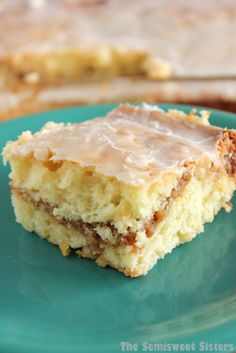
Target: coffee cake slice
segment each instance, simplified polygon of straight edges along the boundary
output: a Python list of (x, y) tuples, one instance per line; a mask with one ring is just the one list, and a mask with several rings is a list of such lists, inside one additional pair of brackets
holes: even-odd
[(26, 230), (34, 232), (58, 245), (65, 256), (74, 251), (80, 256), (93, 259), (101, 266), (109, 265), (129, 276), (134, 277), (146, 274), (156, 262), (179, 245), (193, 239), (198, 233), (203, 231), (204, 223), (211, 222), (222, 206), (227, 212), (231, 209), (230, 200), (236, 187), (236, 131), (209, 126), (207, 111), (197, 116), (195, 110), (188, 115), (176, 110), (165, 112), (155, 107), (146, 106), (140, 107), (128, 105), (121, 105), (106, 116), (77, 124), (47, 123), (38, 133), (25, 132), (15, 141), (7, 144), (3, 152), (5, 162), (9, 161), (11, 166), (11, 182), (12, 200), (17, 220)]

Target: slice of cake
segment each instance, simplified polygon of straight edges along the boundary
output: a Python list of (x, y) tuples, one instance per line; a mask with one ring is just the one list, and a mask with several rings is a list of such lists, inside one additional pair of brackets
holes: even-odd
[(211, 221), (222, 207), (229, 211), (231, 198), (236, 187), (236, 131), (210, 126), (207, 119), (209, 114), (203, 111), (199, 117), (193, 112), (188, 115), (174, 110), (166, 112), (150, 106), (138, 107), (123, 104), (104, 117), (77, 124), (65, 124), (47, 123), (40, 131), (33, 135), (28, 131), (23, 133), (17, 141), (8, 143), (3, 152), (4, 160), (10, 162), (12, 170), (10, 175), (11, 181), (12, 200), (17, 220), (26, 230), (36, 232), (42, 237), (59, 246), (63, 254), (67, 255), (72, 251), (83, 257), (94, 259), (101, 266), (110, 265), (128, 276), (135, 277), (145, 274), (153, 267), (157, 260), (162, 258), (180, 244), (190, 241), (203, 229), (204, 224)]

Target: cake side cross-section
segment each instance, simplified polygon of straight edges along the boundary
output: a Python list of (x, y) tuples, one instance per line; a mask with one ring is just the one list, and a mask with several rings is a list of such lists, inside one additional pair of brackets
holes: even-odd
[(199, 117), (194, 110), (188, 115), (176, 110), (165, 112), (159, 108), (148, 106), (138, 107), (125, 104), (111, 111), (106, 117), (101, 117), (78, 124), (59, 124), (48, 122), (38, 133), (24, 132), (16, 141), (8, 143), (3, 151), (4, 162), (9, 161), (11, 166), (10, 181), (13, 204), (17, 220), (26, 230), (34, 232), (58, 245), (65, 256), (72, 251), (83, 257), (94, 259), (101, 266), (109, 265), (129, 276), (134, 277), (146, 274), (154, 264), (177, 246), (194, 238), (203, 229), (205, 222), (211, 222), (222, 207), (227, 211), (231, 210), (230, 201), (236, 186), (236, 131), (211, 126), (208, 121), (208, 113), (203, 111)]

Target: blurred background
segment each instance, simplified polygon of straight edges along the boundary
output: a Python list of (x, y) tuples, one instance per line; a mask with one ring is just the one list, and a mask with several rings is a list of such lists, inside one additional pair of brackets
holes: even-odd
[(191, 104), (221, 109), (236, 112), (236, 0), (230, 0), (64, 0), (0, 0), (0, 121), (40, 111), (75, 105), (128, 101), (159, 103), (163, 102)]

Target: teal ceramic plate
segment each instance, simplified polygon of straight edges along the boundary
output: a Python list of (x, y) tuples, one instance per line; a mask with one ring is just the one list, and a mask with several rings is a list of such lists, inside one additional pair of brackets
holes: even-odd
[[(73, 256), (65, 258), (60, 253), (58, 248), (34, 235), (28, 233), (15, 221), (10, 201), (8, 182), (9, 169), (0, 164), (0, 353), (65, 353), (76, 352), (107, 353), (122, 352), (122, 342), (124, 351), (131, 347), (141, 352), (153, 349), (160, 351), (173, 350), (168, 344), (189, 343), (194, 344), (195, 351), (224, 351), (236, 350), (236, 207), (229, 215), (222, 211), (211, 224), (206, 225), (204, 233), (191, 242), (178, 248), (155, 266), (147, 276), (131, 279), (110, 268), (102, 269), (90, 260), (82, 259)], [(9, 139), (14, 139), (24, 130), (36, 131), (48, 120), (59, 122), (79, 122), (108, 112), (115, 105), (103, 105), (99, 106), (78, 107), (41, 114), (0, 124), (0, 149)], [(219, 111), (213, 111), (211, 122), (217, 125), (236, 129), (236, 116)], [(178, 106), (188, 112), (192, 107)], [(123, 342), (128, 342), (137, 346), (128, 346)], [(213, 348), (209, 344), (217, 344), (217, 349)], [(226, 346), (219, 346), (220, 342)]]

